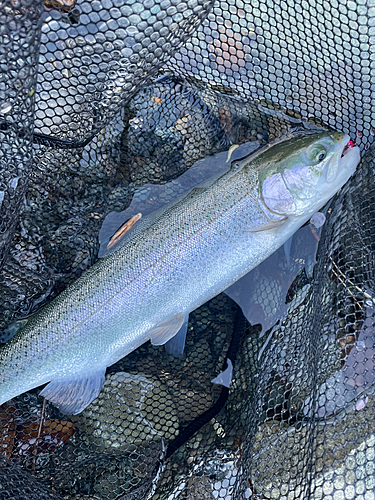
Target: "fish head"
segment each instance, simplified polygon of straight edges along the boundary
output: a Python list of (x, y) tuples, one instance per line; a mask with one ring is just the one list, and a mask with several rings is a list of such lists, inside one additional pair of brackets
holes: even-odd
[(301, 216), (318, 210), (343, 186), (355, 170), (360, 160), (359, 148), (353, 146), (348, 135), (337, 132), (313, 133), (312, 134), (287, 140), (269, 149), (265, 162), (260, 162), (259, 181), (260, 197), (263, 203), (270, 212), (287, 216)]

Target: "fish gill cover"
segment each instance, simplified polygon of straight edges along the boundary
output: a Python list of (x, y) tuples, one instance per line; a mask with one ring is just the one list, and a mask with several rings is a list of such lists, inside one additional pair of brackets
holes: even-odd
[[(374, 225), (375, 175), (373, 147), (374, 9), (371, 1), (236, 1), (2, 0), (0, 7), (0, 328), (4, 342), (26, 323), (27, 318), (54, 299), (98, 260), (123, 223), (141, 213), (129, 231), (136, 231), (147, 215), (185, 195), (212, 175), (219, 176), (237, 160), (278, 139), (324, 126), (349, 135), (362, 152), (362, 161), (353, 176), (324, 210), (324, 226), (306, 225), (276, 253), (223, 293), (190, 314), (184, 356), (177, 358), (148, 342), (108, 369), (101, 394), (79, 416), (64, 415), (39, 395), (40, 388), (18, 396), (0, 407), (0, 499), (130, 500), (219, 499), (375, 499), (374, 364)], [(121, 240), (128, 224), (115, 236)]]

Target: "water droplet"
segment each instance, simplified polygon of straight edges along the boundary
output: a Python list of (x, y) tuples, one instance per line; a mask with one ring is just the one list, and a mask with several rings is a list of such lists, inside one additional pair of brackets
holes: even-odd
[(319, 228), (322, 227), (326, 220), (326, 218), (324, 214), (320, 212), (317, 212), (311, 217), (310, 222), (315, 228)]

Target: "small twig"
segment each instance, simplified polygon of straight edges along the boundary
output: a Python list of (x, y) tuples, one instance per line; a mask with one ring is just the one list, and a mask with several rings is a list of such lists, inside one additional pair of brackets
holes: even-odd
[[(347, 290), (353, 298), (355, 298), (353, 293), (352, 292), (348, 287), (346, 283), (342, 278), (342, 277), (347, 281), (348, 281), (350, 285), (354, 286), (357, 290), (363, 293), (363, 291), (358, 287), (352, 283), (338, 267), (336, 263), (334, 262), (332, 258), (330, 258), (335, 268), (337, 269), (338, 273), (334, 270), (332, 270), (332, 271), (338, 279), (340, 282)], [(360, 308), (361, 308), (359, 304), (358, 304)]]
[[(337, 273), (333, 268), (332, 271), (343, 285), (348, 291), (352, 296), (355, 299), (354, 295), (348, 287), (341, 277), (342, 276), (350, 285), (363, 294), (365, 298), (371, 300), (375, 305), (375, 299), (369, 294), (362, 289), (345, 276), (345, 274), (340, 270), (338, 266), (332, 258), (330, 256), (330, 259), (332, 263), (337, 270)], [(362, 308), (360, 305), (357, 300), (357, 304), (361, 310)]]
[[(343, 272), (339, 269), (337, 265), (333, 260), (331, 257), (330, 259), (336, 268), (339, 274), (333, 269), (332, 270), (332, 271), (338, 279), (340, 283), (344, 286), (351, 296), (355, 299), (355, 297), (351, 290), (350, 290), (345, 282), (341, 277), (342, 276), (352, 285), (351, 281), (347, 279), (347, 278)], [(357, 304), (360, 309), (362, 309), (362, 308), (358, 301), (357, 300)], [(359, 289), (362, 293), (363, 293), (361, 289)], [(356, 288), (360, 288), (358, 287), (357, 287), (354, 285)]]
[(45, 407), (46, 403), (46, 399), (44, 397), (41, 411), (39, 427), (38, 426), (38, 431), (35, 444), (34, 454), (32, 466), (32, 474), (34, 474), (34, 471), (36, 463), (38, 444), (40, 438), (44, 417)]

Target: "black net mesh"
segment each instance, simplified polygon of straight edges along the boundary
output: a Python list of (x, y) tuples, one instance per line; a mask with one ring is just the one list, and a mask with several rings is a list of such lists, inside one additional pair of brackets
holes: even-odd
[[(0, 329), (2, 342), (8, 341), (25, 318), (48, 303), (98, 260), (115, 230), (138, 211), (145, 215), (181, 196), (226, 162), (228, 148), (238, 144), (238, 158), (295, 129), (325, 125), (348, 134), (362, 149), (362, 161), (355, 174), (325, 209), (326, 221), (320, 231), (308, 224), (296, 234), (287, 260), (282, 249), (251, 275), (251, 306), (257, 315), (250, 326), (235, 302), (223, 293), (190, 314), (184, 357), (176, 359), (148, 342), (108, 369), (101, 395), (78, 416), (64, 415), (41, 397), (37, 388), (0, 406), (0, 500), (66, 499), (71, 500), (278, 499), (371, 500), (375, 498), (374, 384), (375, 376), (373, 238), (375, 192), (373, 95), (375, 31), (375, 9), (370, 1), (172, 0), (45, 0), (0, 0), (0, 264)], [(228, 351), (235, 362), (230, 389), (210, 383), (225, 367)], [(212, 156), (211, 165), (200, 162)]]

